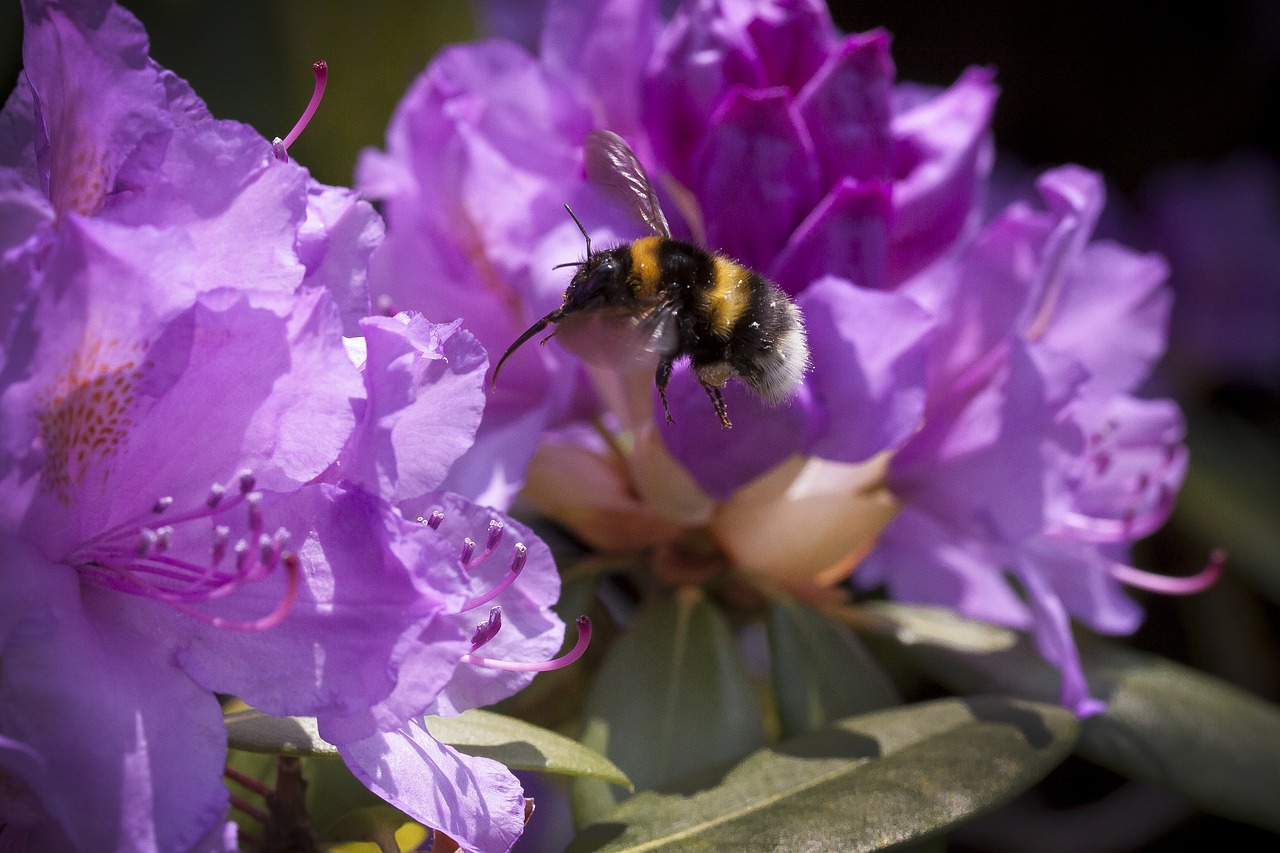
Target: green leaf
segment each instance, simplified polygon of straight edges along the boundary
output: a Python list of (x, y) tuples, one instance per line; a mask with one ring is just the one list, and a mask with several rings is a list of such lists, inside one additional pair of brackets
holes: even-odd
[(327, 848), (328, 853), (381, 853), (389, 850), (412, 851), (420, 849), (423, 844), (430, 841), (430, 831), (421, 824), (408, 818), (398, 810), (386, 805), (364, 807), (347, 812), (329, 828)]
[(631, 782), (621, 770), (601, 754), (557, 733), (511, 717), (481, 710), (471, 710), (454, 717), (428, 716), (425, 721), (427, 729), (433, 737), (469, 755), (493, 759), (513, 769), (531, 770), (598, 779), (631, 789)]
[(250, 752), (297, 756), (313, 756), (338, 757), (338, 748), (319, 737), (316, 719), (311, 717), (273, 717), (252, 708), (223, 715), (228, 734), (228, 744), (231, 748)]
[(783, 738), (793, 737), (822, 727), (838, 719), (895, 706), (902, 703), (891, 683), (859, 641), (847, 630), (799, 602), (787, 599), (773, 599), (770, 605), (768, 624), (771, 670)]
[(899, 843), (923, 839), (1001, 805), (1039, 780), (1070, 751), (1078, 731), (1074, 717), (1062, 708), (1000, 697), (949, 699), (861, 715), (755, 753), (728, 772), (718, 784), (706, 789), (640, 793), (580, 832), (569, 851), (657, 851), (724, 850), (743, 851), (812, 850), (868, 851)]
[[(543, 728), (507, 716), (480, 710), (471, 710), (454, 717), (427, 717), (425, 721), (429, 732), (438, 740), (466, 754), (493, 759), (511, 768), (596, 778), (631, 789), (631, 784), (626, 775), (602, 755), (570, 739)], [(320, 738), (315, 717), (273, 717), (253, 709), (233, 712), (224, 716), (231, 748), (248, 752), (331, 758), (338, 756), (337, 747)]]
[[(1162, 658), (1088, 636), (1078, 641), (1091, 692), (1108, 703), (1107, 711), (1083, 721), (1078, 752), (1088, 759), (1126, 776), (1146, 780), (1175, 790), (1209, 811), (1280, 832), (1280, 708), (1215, 678)], [(948, 611), (875, 602), (873, 611), (886, 619), (887, 631), (935, 680), (959, 692), (1002, 692), (1052, 702), (1058, 691), (1058, 673), (1040, 658), (1030, 640), (1010, 630), (963, 619)]]
[[(728, 624), (720, 612), (695, 589), (688, 589), (646, 608), (607, 653), (589, 694), (582, 742), (610, 758), (643, 790), (700, 770), (742, 758), (764, 743), (764, 727), (760, 700), (734, 644)], [(574, 813), (580, 822), (613, 806), (622, 794), (604, 783), (576, 779), (574, 786)]]

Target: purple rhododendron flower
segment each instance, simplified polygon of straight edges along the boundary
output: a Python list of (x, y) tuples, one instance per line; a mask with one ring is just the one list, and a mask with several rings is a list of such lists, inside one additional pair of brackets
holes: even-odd
[[(1145, 379), (1164, 346), (1163, 331), (1170, 303), (1163, 260), (1108, 242), (1088, 243), (1103, 203), (1101, 180), (1083, 169), (1068, 167), (1046, 173), (1039, 182), (1047, 211), (1016, 202), (988, 224), (970, 246), (905, 286), (943, 322), (931, 358), (929, 402), (921, 428), (892, 459), (886, 482), (903, 506), (853, 580), (862, 586), (884, 583), (896, 599), (954, 607), (964, 614), (1034, 630), (1041, 651), (1063, 671), (1063, 702), (1084, 714), (1101, 708), (1089, 697), (1069, 630), (1068, 614), (1104, 633), (1130, 633), (1141, 622), (1139, 608), (1123, 593), (1120, 581), (1149, 585), (1141, 574), (1118, 563), (1112, 550), (1150, 533), (1166, 519), (1187, 464), (1181, 415), (1171, 402), (1138, 400), (1129, 395)], [(1020, 581), (1025, 601), (1005, 581), (1005, 571)]]
[(245, 124), (214, 120), (186, 84), (148, 59), (145, 31), (131, 15), (109, 2), (25, 2), (24, 76), (0, 114), (0, 335), (0, 589), (0, 840), (14, 848), (180, 850), (235, 846), (227, 830), (226, 737), (216, 693), (231, 694), (272, 715), (313, 715), (357, 776), (388, 801), (473, 850), (508, 849), (524, 826), (524, 803), (518, 781), (494, 761), (464, 756), (430, 738), (419, 718), (425, 713), (450, 714), (507, 696), (526, 684), (563, 642), (563, 625), (550, 609), (560, 584), (548, 549), (521, 525), (440, 489), (450, 466), (469, 446), (481, 416), (487, 357), (473, 335), (414, 315), (367, 317), (366, 264), (382, 233), (378, 216), (351, 192), (318, 185)]
[(1098, 710), (1081, 675), (1069, 618), (1109, 633), (1131, 632), (1141, 617), (1120, 582), (1176, 590), (1195, 588), (1214, 572), (1180, 585), (1147, 576), (1122, 563), (1124, 547), (1164, 521), (1185, 467), (1180, 415), (1174, 405), (1131, 396), (1163, 349), (1167, 302), (1162, 261), (1090, 239), (1103, 200), (1099, 180), (1070, 167), (1043, 177), (1046, 211), (1019, 203), (984, 224), (981, 192), (992, 162), (988, 123), (997, 97), (990, 70), (971, 69), (942, 91), (896, 81), (885, 32), (841, 35), (815, 0), (687, 0), (666, 20), (645, 0), (549, 1), (537, 56), (503, 40), (489, 40), (446, 50), (415, 81), (388, 128), (387, 152), (365, 152), (358, 174), (362, 191), (385, 202), (390, 232), (370, 267), (373, 290), (439, 321), (459, 317), (494, 352), (560, 303), (569, 276), (551, 268), (582, 253), (582, 238), (561, 207), (570, 204), (597, 246), (643, 235), (583, 176), (582, 141), (593, 127), (621, 133), (644, 163), (676, 232), (749, 264), (792, 294), (805, 319), (813, 363), (794, 399), (770, 408), (733, 381), (723, 390), (735, 427), (723, 431), (693, 377), (679, 367), (666, 392), (676, 424), (664, 425), (651, 374), (584, 366), (554, 340), (512, 356), (454, 485), (466, 494), (507, 501), (523, 480), (525, 498), (598, 549), (651, 548), (653, 570), (670, 580), (689, 583), (722, 563), (802, 589), (844, 580), (887, 585), (893, 596), (1033, 630), (1043, 654), (1063, 671), (1062, 701), (1083, 715)]

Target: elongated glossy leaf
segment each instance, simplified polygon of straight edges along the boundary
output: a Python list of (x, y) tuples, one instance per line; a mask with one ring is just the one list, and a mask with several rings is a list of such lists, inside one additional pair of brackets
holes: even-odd
[[(765, 743), (761, 703), (736, 649), (728, 625), (719, 610), (694, 589), (648, 607), (611, 648), (601, 666), (588, 699), (583, 742), (613, 760), (641, 791), (703, 769), (740, 759)], [(580, 822), (613, 806), (623, 792), (591, 780), (574, 781), (574, 811)]]
[(224, 721), (228, 731), (228, 743), (231, 748), (249, 752), (277, 754), (283, 755), (337, 757), (337, 748), (320, 737), (315, 717), (273, 717), (254, 709), (246, 709), (224, 715)]
[(768, 622), (771, 670), (782, 735), (785, 739), (820, 728), (838, 719), (895, 706), (902, 703), (891, 683), (859, 641), (845, 629), (796, 600), (774, 599), (771, 603)]
[[(1280, 831), (1280, 708), (1208, 675), (1165, 659), (1093, 638), (1080, 638), (1080, 649), (1093, 694), (1108, 702), (1108, 710), (1083, 722), (1078, 750), (1081, 755), (1116, 772), (1172, 788), (1212, 812)], [(1039, 657), (1030, 641), (1015, 632), (962, 619), (947, 611), (877, 602), (873, 610), (895, 627), (883, 635), (895, 638), (934, 679), (959, 692), (997, 691), (1051, 702), (1058, 692), (1058, 674)]]
[(453, 717), (426, 717), (426, 727), (433, 737), (469, 755), (491, 758), (513, 769), (534, 770), (574, 776), (591, 777), (628, 788), (632, 786), (626, 775), (603, 755), (577, 742), (551, 731), (511, 717), (481, 710), (472, 710)]
[(642, 851), (730, 850), (737, 851), (816, 850), (868, 851), (929, 836), (1003, 804), (1041, 778), (1072, 750), (1078, 727), (1073, 715), (1060, 708), (1001, 697), (981, 697), (967, 700), (949, 699), (861, 715), (757, 752), (729, 771), (717, 785), (703, 790), (638, 794), (583, 830), (569, 850)]
[[(425, 721), (432, 736), (466, 754), (493, 759), (512, 768), (595, 778), (630, 788), (628, 777), (602, 755), (570, 739), (548, 730), (514, 718), (481, 710), (471, 710), (454, 717), (427, 717)], [(338, 756), (338, 748), (319, 737), (316, 719), (309, 717), (274, 718), (252, 708), (227, 714), (224, 718), (231, 748), (249, 752), (330, 758)]]

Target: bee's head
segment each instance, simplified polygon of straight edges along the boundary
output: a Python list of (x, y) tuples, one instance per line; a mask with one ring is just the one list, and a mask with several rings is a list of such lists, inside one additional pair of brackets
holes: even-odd
[(626, 266), (620, 253), (626, 253), (626, 246), (619, 249), (598, 252), (588, 256), (573, 277), (565, 293), (564, 310), (568, 312), (577, 311), (608, 304), (616, 304), (626, 299), (629, 294)]

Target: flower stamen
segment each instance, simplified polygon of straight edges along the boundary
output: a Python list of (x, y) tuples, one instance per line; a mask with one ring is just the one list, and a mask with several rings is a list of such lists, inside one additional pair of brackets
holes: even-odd
[(568, 653), (552, 660), (539, 662), (519, 662), (479, 657), (472, 654), (463, 654), (460, 661), (492, 669), (516, 672), (539, 672), (555, 670), (565, 667), (575, 662), (582, 656), (589, 644), (592, 630), (589, 616), (584, 615), (577, 617), (578, 638), (574, 646)]
[(282, 140), (278, 137), (272, 141), (273, 152), (276, 159), (282, 162), (288, 162), (287, 150), (300, 135), (314, 115), (322, 99), (327, 83), (327, 77), (328, 73), (327, 62), (321, 60), (313, 64), (313, 70), (315, 81), (312, 97), (303, 113), (286, 137)]
[(527, 560), (527, 547), (522, 543), (517, 542), (515, 547), (507, 575), (496, 585), (486, 592), (467, 600), (460, 608), (458, 612), (462, 613), (483, 605), (494, 599), (512, 585), (524, 567)]
[[(297, 556), (285, 548), (290, 534), (284, 527), (269, 535), (263, 532), (263, 494), (253, 490), (253, 472), (243, 471), (236, 476), (240, 493), (224, 500), (226, 490), (220, 486), (210, 487), (210, 498), (184, 511), (173, 511), (173, 497), (162, 497), (151, 506), (149, 515), (161, 508), (169, 523), (159, 527), (147, 526), (141, 516), (118, 524), (81, 543), (65, 560), (86, 580), (112, 590), (157, 599), (208, 624), (238, 630), (263, 630), (279, 623), (293, 606), (299, 585)], [(286, 589), (278, 606), (268, 616), (249, 621), (223, 619), (196, 610), (192, 605), (225, 597), (249, 583), (267, 577), (280, 564), (287, 570)], [(206, 559), (191, 559), (191, 524), (233, 512), (241, 504), (245, 504), (247, 535), (234, 540), (232, 566), (222, 569), (233, 532), (228, 524), (214, 524), (207, 530), (210, 537)]]
[(1186, 595), (1198, 593), (1212, 586), (1221, 576), (1225, 568), (1226, 550), (1219, 547), (1211, 552), (1208, 563), (1200, 572), (1188, 577), (1172, 577), (1146, 572), (1131, 566), (1119, 563), (1111, 564), (1110, 573), (1117, 580), (1125, 585), (1167, 595)]
[(501, 607), (495, 606), (491, 608), (487, 621), (477, 623), (476, 628), (472, 636), (470, 652), (474, 652), (496, 636), (502, 626)]

